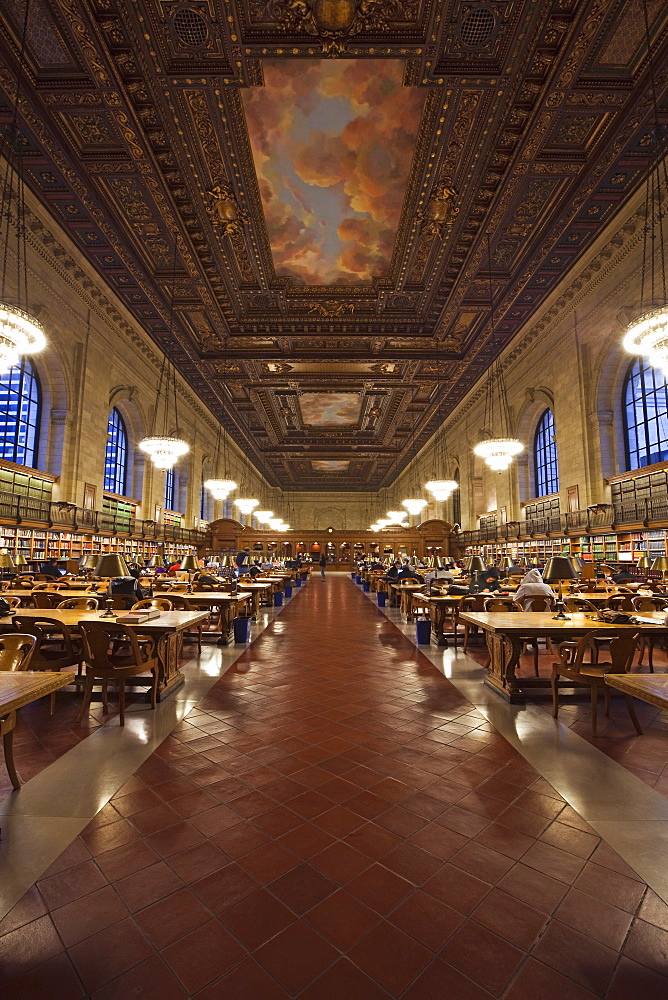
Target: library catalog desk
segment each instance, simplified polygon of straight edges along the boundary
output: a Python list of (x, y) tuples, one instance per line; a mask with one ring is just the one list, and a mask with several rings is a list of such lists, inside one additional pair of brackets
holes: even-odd
[[(156, 645), (160, 667), (157, 697), (159, 701), (182, 684), (185, 679), (179, 668), (179, 661), (183, 640), (183, 634), (189, 628), (207, 619), (207, 611), (172, 611), (162, 613), (158, 616), (134, 627), (137, 633), (149, 635), (157, 640)], [(115, 622), (116, 618), (105, 618), (103, 611), (90, 611), (45, 609), (41, 611), (29, 610), (17, 610), (13, 614), (0, 619), (1, 624), (11, 624), (12, 618), (34, 617), (38, 614), (43, 614), (45, 618), (57, 620), (70, 628), (76, 628), (81, 622), (94, 621), (108, 621)], [(122, 611), (115, 614), (122, 616)]]
[(549, 677), (516, 677), (515, 672), (522, 650), (523, 642), (530, 638), (550, 638), (555, 645), (560, 642), (578, 638), (590, 632), (608, 636), (630, 630), (645, 635), (668, 635), (668, 628), (662, 623), (666, 613), (643, 613), (641, 624), (621, 625), (610, 625), (598, 621), (593, 613), (571, 613), (569, 620), (555, 620), (551, 612), (460, 612), (459, 621), (475, 625), (484, 631), (490, 656), (489, 672), (484, 682), (511, 703), (524, 703), (532, 690), (550, 688), (551, 682)]

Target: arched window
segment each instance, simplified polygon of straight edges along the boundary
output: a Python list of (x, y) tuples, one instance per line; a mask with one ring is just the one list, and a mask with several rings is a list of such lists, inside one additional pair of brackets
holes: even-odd
[(174, 510), (175, 496), (175, 473), (173, 467), (166, 471), (165, 486), (165, 509), (170, 510)]
[[(458, 487), (452, 494), (453, 502), (453, 521), (461, 526), (461, 491)], [(458, 483), (460, 480), (460, 474), (458, 468), (454, 474), (454, 478)]]
[(557, 449), (555, 438), (555, 425), (553, 413), (550, 409), (546, 409), (540, 419), (536, 431), (534, 442), (535, 496), (539, 497), (558, 492), (559, 488)]
[(13, 366), (0, 377), (0, 457), (15, 463), (32, 467), (36, 466), (40, 417), (40, 389), (38, 380), (30, 361), (24, 357), (18, 365)]
[(114, 407), (109, 416), (105, 457), (104, 490), (116, 494), (124, 496), (127, 490), (128, 440), (126, 427), (120, 412)]
[(630, 471), (668, 459), (668, 385), (661, 371), (653, 367), (644, 359), (636, 359), (630, 367), (624, 384), (623, 397), (623, 408), (627, 470)]

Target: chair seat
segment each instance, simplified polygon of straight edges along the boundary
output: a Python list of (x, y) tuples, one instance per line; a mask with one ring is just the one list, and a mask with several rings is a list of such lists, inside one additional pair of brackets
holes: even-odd
[(604, 664), (586, 664), (581, 666), (579, 673), (580, 676), (585, 677), (602, 679), (612, 666), (609, 662)]

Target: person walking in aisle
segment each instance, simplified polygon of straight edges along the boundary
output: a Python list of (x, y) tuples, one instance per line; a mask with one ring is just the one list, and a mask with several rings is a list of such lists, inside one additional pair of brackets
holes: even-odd
[(325, 570), (327, 563), (327, 557), (323, 551), (319, 560), (319, 564), (321, 572), (321, 577), (324, 581), (325, 577)]

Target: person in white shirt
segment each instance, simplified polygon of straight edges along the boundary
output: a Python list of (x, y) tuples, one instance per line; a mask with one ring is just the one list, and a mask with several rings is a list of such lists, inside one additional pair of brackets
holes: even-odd
[(437, 582), (442, 581), (446, 583), (454, 583), (454, 577), (449, 567), (441, 567), (439, 568), (435, 568), (426, 573), (425, 578), (425, 582)]
[(525, 611), (531, 599), (535, 597), (546, 597), (556, 601), (556, 596), (551, 587), (543, 581), (540, 571), (536, 569), (528, 570), (516, 592), (513, 596), (513, 599), (519, 602)]

